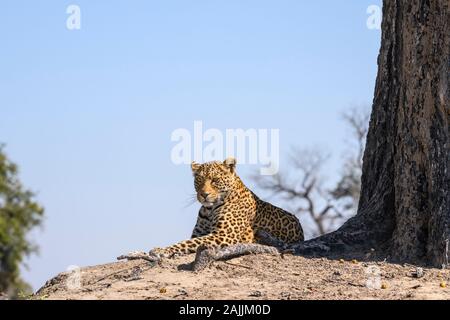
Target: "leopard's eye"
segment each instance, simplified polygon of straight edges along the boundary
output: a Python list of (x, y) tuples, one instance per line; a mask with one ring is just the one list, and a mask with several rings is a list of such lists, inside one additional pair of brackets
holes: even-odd
[(213, 178), (212, 181), (212, 183), (218, 183), (219, 181), (219, 179), (217, 178)]
[(195, 179), (195, 183), (196, 185), (200, 185), (203, 181), (203, 178), (200, 176), (196, 176)]

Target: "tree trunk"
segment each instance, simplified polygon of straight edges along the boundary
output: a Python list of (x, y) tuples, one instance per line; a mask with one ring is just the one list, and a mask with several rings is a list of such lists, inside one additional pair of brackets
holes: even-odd
[(450, 236), (450, 140), (449, 71), (450, 57), (449, 0), (384, 0), (383, 8), (382, 41), (378, 61), (378, 71), (370, 125), (364, 157), (361, 196), (357, 215), (335, 232), (296, 246), (297, 253), (323, 253), (323, 249), (313, 250), (314, 244), (328, 245), (327, 255), (366, 251), (373, 248), (381, 254), (390, 255), (391, 260), (415, 263), (425, 263), (436, 266), (448, 265), (448, 243)]

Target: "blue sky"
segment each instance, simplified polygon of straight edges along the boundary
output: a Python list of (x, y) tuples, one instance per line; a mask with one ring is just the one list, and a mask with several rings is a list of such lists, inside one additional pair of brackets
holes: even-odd
[[(281, 158), (286, 157), (291, 146), (321, 146), (334, 154), (327, 169), (331, 180), (339, 163), (346, 131), (338, 114), (352, 104), (371, 104), (377, 68), (376, 60), (380, 43), (380, 31), (367, 29), (367, 6), (381, 4), (380, 0), (327, 1), (271, 0), (184, 1), (180, 0), (156, 1), (28, 1), (2, 1), (0, 13), (0, 34), (2, 41), (0, 60), (0, 141), (6, 143), (9, 156), (20, 165), (22, 182), (37, 192), (37, 199), (47, 208), (44, 229), (32, 235), (41, 248), (40, 255), (29, 259), (25, 278), (37, 289), (45, 280), (72, 265), (84, 266), (113, 261), (120, 254), (133, 250), (146, 250), (189, 237), (198, 209), (198, 204), (186, 206), (193, 190), (191, 173), (188, 166), (175, 166), (171, 161), (171, 133), (178, 128), (192, 129), (195, 120), (202, 120), (205, 128), (276, 128), (280, 129)], [(81, 9), (81, 30), (66, 29), (66, 7), (76, 3)], [(239, 167), (240, 174), (250, 187), (254, 184), (245, 177), (259, 166)]]

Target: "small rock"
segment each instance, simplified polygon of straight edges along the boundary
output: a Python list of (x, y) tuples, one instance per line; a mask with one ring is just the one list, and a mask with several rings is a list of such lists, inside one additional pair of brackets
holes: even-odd
[(281, 294), (281, 298), (285, 300), (291, 300), (291, 293), (287, 292), (282, 292)]
[(443, 288), (447, 288), (447, 283), (444, 281), (443, 280), (440, 284), (440, 287)]
[(188, 292), (184, 289), (178, 289), (178, 294), (174, 297), (184, 296), (188, 296)]
[(251, 292), (249, 296), (252, 297), (262, 297), (262, 292), (258, 291), (254, 291), (252, 292)]
[(424, 272), (423, 268), (418, 267), (412, 274), (413, 277), (416, 278), (422, 278), (424, 276)]

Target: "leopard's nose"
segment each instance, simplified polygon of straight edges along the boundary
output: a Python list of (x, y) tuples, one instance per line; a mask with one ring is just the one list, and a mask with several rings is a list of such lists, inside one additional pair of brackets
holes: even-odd
[(201, 192), (201, 196), (205, 199), (211, 194), (207, 192)]

